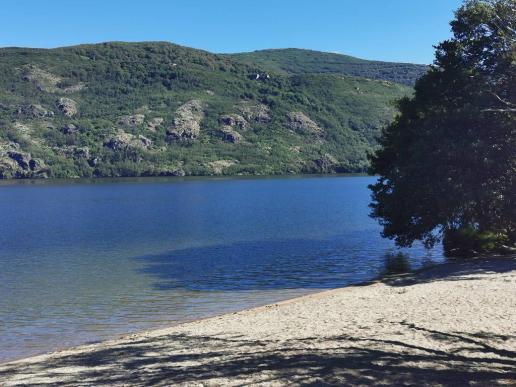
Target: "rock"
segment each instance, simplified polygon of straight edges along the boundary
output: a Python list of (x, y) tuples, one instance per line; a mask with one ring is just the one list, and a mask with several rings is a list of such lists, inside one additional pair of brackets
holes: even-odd
[(8, 157), (0, 156), (0, 179), (8, 179), (20, 177), (23, 177), (23, 170), (21, 170), (16, 162)]
[(179, 177), (185, 176), (185, 171), (182, 169), (181, 168), (171, 171), (170, 176), (181, 176)]
[(91, 168), (96, 167), (99, 161), (100, 161), (98, 157), (91, 154), (89, 147), (83, 147), (69, 146), (65, 148), (54, 148), (56, 152), (61, 154), (69, 159), (80, 160), (85, 160)]
[(34, 158), (28, 153), (21, 151), (19, 144), (11, 142), (7, 143), (0, 143), (0, 179), (11, 178), (22, 178), (41, 177), (43, 178), (48, 177), (48, 170), (42, 161)]
[(157, 171), (157, 175), (162, 176), (174, 176), (181, 177), (186, 175), (185, 171), (181, 168), (162, 168)]
[(225, 169), (237, 163), (235, 162), (237, 161), (229, 160), (218, 160), (210, 162), (208, 164), (212, 169), (214, 174), (218, 175), (223, 173)]
[(248, 125), (247, 121), (241, 116), (236, 114), (221, 115), (218, 122), (222, 125), (220, 126), (219, 131), (222, 135), (223, 140), (229, 142), (235, 143), (239, 142), (243, 140), (243, 136), (235, 130), (246, 130)]
[(15, 121), (12, 123), (12, 127), (18, 134), (20, 139), (22, 139), (28, 143), (35, 146), (39, 147), (44, 145), (43, 139), (35, 133), (35, 127), (40, 127), (41, 129), (41, 124), (45, 124), (45, 127), (50, 128), (48, 127), (55, 128), (48, 121), (36, 123), (34, 122), (26, 122), (24, 123), (19, 121)]
[(254, 73), (249, 76), (250, 79), (258, 80), (262, 80), (263, 81), (269, 79), (270, 79), (270, 75), (267, 73)]
[(152, 145), (152, 140), (142, 135), (138, 135), (138, 139), (141, 143), (143, 147), (148, 148), (150, 148)]
[(10, 151), (6, 153), (8, 154), (7, 155), (18, 164), (18, 166), (24, 170), (27, 170), (29, 167), (30, 155), (25, 154), (17, 151)]
[(222, 126), (219, 130), (221, 133), (224, 141), (235, 143), (241, 142), (243, 138), (243, 136), (237, 132), (230, 126)]
[(78, 132), (78, 128), (76, 125), (72, 124), (66, 124), (59, 130), (64, 134), (73, 134), (77, 132)]
[(89, 147), (88, 147), (67, 146), (67, 147), (58, 148), (54, 148), (56, 152), (56, 153), (60, 153), (64, 155), (64, 156), (68, 158), (79, 159), (90, 159), (91, 157), (90, 151)]
[(67, 117), (73, 117), (77, 112), (77, 103), (73, 100), (69, 98), (61, 97), (56, 101), (56, 105), (58, 109), (61, 113)]
[(91, 156), (89, 147), (77, 147), (75, 150), (74, 154), (76, 158), (87, 159), (91, 159)]
[(135, 136), (122, 130), (119, 130), (116, 135), (110, 138), (104, 142), (104, 146), (114, 150), (123, 150), (129, 148), (136, 148), (147, 149), (152, 146), (152, 141), (146, 137), (141, 135)]
[(265, 105), (259, 103), (255, 103), (250, 101), (242, 101), (235, 107), (240, 114), (249, 122), (253, 121), (257, 123), (267, 123), (271, 121), (270, 113), (270, 109)]
[(32, 171), (36, 170), (39, 166), (39, 164), (37, 160), (35, 159), (30, 159), (29, 162), (29, 169)]
[(14, 129), (20, 133), (24, 138), (28, 139), (32, 135), (33, 129), (28, 125), (18, 121), (14, 121), (16, 122), (13, 122), (13, 129)]
[(31, 82), (35, 84), (38, 90), (52, 93), (58, 91), (59, 88), (57, 87), (58, 83), (62, 81), (62, 78), (56, 75), (32, 65), (25, 66), (25, 73), (22, 79)]
[(86, 86), (84, 83), (80, 82), (79, 83), (72, 85), (67, 86), (65, 87), (61, 87), (60, 90), (61, 91), (67, 94), (69, 94), (77, 92), (83, 90)]
[(335, 172), (337, 168), (339, 163), (337, 159), (331, 155), (326, 153), (327, 154), (322, 155), (319, 159), (314, 160), (315, 163), (319, 168), (322, 173)]
[(156, 118), (152, 118), (147, 124), (147, 129), (151, 131), (155, 131), (156, 129), (156, 127), (160, 126), (163, 124), (164, 120), (162, 117), (154, 117)]
[(38, 90), (49, 93), (74, 93), (82, 90), (85, 86), (85, 84), (80, 82), (75, 84), (70, 84), (70, 80), (68, 80), (37, 67), (33, 65), (29, 65), (24, 67), (24, 74), (22, 80), (32, 82)]
[(240, 129), (241, 130), (246, 130), (248, 126), (248, 123), (245, 118), (240, 115), (236, 114), (227, 114), (229, 115), (224, 115), (220, 116), (219, 121), (222, 125)]
[(179, 107), (175, 112), (174, 125), (167, 132), (168, 138), (172, 140), (192, 140), (198, 137), (200, 133), (200, 126), (201, 122), (204, 117), (204, 110), (201, 101), (197, 100), (191, 100)]
[(145, 119), (145, 115), (141, 114), (135, 114), (133, 115), (127, 115), (123, 116), (118, 119), (118, 124), (125, 126), (133, 127), (136, 126), (143, 124), (143, 123)]
[(298, 133), (304, 134), (308, 133), (315, 134), (323, 134), (323, 129), (319, 127), (316, 123), (303, 113), (298, 111), (296, 112), (289, 112), (287, 115), (287, 124), (290, 129)]
[(98, 157), (91, 157), (91, 158), (87, 160), (89, 166), (93, 168), (93, 167), (97, 166), (99, 161), (100, 161)]
[(18, 106), (16, 112), (18, 116), (22, 116), (28, 118), (46, 118), (54, 116), (54, 112), (47, 110), (39, 104), (30, 104), (26, 105), (22, 105)]

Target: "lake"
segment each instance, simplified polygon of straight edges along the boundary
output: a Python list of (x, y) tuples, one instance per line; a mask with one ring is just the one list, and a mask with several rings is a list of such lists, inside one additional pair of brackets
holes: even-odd
[[(180, 178), (58, 181), (47, 182), (19, 181), (0, 183), (0, 362), (83, 343), (109, 339), (120, 334), (152, 328), (264, 304), (320, 290), (339, 287), (376, 277), (385, 270), (385, 254), (396, 251), (392, 242), (381, 238), (379, 225), (368, 217), (370, 196), (367, 187), (374, 177), (328, 177), (257, 178), (253, 179)], [(412, 268), (443, 261), (441, 248), (427, 251), (420, 246), (404, 250)]]

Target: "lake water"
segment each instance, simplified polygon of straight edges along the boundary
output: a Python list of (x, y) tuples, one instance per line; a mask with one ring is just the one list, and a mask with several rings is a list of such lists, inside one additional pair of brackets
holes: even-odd
[[(375, 180), (370, 177), (300, 177), (294, 178), (242, 179), (148, 179), (59, 182), (5, 182), (0, 185), (0, 362), (82, 343), (108, 339), (118, 334), (141, 330), (255, 306), (319, 290), (343, 286), (375, 277), (385, 270), (385, 254), (394, 251), (393, 243), (380, 237), (380, 228), (368, 215), (369, 192), (366, 186)], [(417, 246), (405, 251), (413, 268), (443, 260), (440, 249), (429, 252)]]

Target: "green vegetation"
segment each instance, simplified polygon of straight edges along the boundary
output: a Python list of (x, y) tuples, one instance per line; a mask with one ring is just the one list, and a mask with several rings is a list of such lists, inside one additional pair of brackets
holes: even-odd
[(60, 177), (239, 174), (243, 175), (342, 172), (364, 172), (368, 166), (367, 154), (374, 148), (381, 129), (393, 119), (395, 110), (393, 101), (411, 93), (413, 89), (396, 83), (332, 74), (300, 74), (293, 76), (269, 72), (258, 64), (246, 64), (232, 58), (161, 42), (144, 43), (108, 43), (52, 49), (0, 48), (0, 176), (5, 178), (28, 177)]
[(453, 38), (437, 46), (435, 67), (417, 82), (413, 99), (405, 98), (399, 103), (400, 115), (384, 132), (381, 142), (382, 147), (372, 159), (372, 172), (382, 175), (377, 183), (371, 186), (373, 192), (372, 215), (380, 220), (386, 237), (395, 239), (398, 245), (407, 246), (420, 239), (429, 247), (441, 239), (448, 255), (466, 255), (490, 251), (515, 251), (516, 241), (516, 0), (472, 0), (466, 2), (457, 12), (452, 22)]
[(230, 56), (245, 63), (256, 64), (261, 66), (269, 71), (291, 75), (300, 74), (314, 74), (327, 73), (362, 77), (372, 79), (383, 80), (413, 86), (416, 80), (428, 70), (428, 66), (408, 63), (396, 63), (365, 60), (345, 55), (292, 48), (290, 49), (277, 49), (263, 50), (246, 53), (233, 54)]

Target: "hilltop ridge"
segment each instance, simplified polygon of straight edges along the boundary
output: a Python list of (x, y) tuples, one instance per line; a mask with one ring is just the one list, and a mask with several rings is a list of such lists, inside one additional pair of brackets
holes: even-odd
[(290, 75), (299, 74), (321, 74), (325, 73), (347, 75), (394, 82), (409, 86), (413, 86), (416, 80), (427, 71), (428, 66), (417, 64), (366, 60), (347, 55), (296, 48), (288, 48), (286, 49), (269, 49), (243, 53), (230, 54), (231, 57), (246, 63), (259, 65), (271, 71)]

